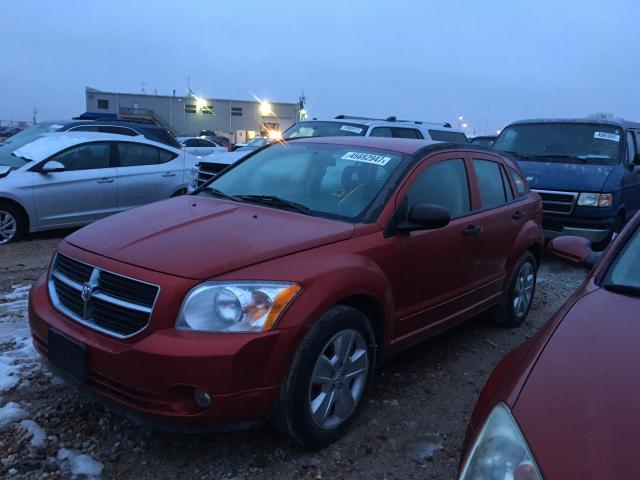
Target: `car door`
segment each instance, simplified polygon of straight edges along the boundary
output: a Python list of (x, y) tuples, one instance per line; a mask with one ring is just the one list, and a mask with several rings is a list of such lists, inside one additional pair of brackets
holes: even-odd
[(477, 185), (477, 197), (478, 211), (474, 223), (481, 231), (479, 237), (479, 250), (477, 254), (477, 283), (488, 296), (500, 293), (503, 287), (506, 274), (507, 261), (517, 238), (518, 234), (527, 218), (523, 206), (521, 197), (516, 198), (504, 164), (499, 157), (473, 152), (471, 156), (472, 169), (471, 174), (473, 180)]
[(118, 206), (120, 210), (125, 210), (163, 199), (169, 198), (184, 187), (184, 156), (173, 151), (144, 143), (126, 142), (118, 142), (116, 151), (118, 184)]
[(433, 230), (416, 231), (401, 235), (400, 243), (401, 255), (401, 288), (397, 295), (398, 320), (398, 335), (405, 336), (433, 327), (448, 320), (474, 303), (474, 296), (469, 294), (473, 289), (476, 276), (476, 258), (479, 246), (479, 238), (474, 229), (477, 219), (473, 211), (472, 194), (473, 190), (468, 173), (468, 161), (459, 152), (435, 154), (423, 163), (399, 193), (396, 201), (397, 215), (405, 219), (412, 206), (421, 203), (435, 204), (448, 209), (452, 219), (446, 227)]
[(36, 223), (38, 228), (66, 227), (85, 224), (116, 212), (118, 208), (116, 169), (113, 162), (111, 144), (107, 142), (88, 142), (71, 147), (50, 157), (42, 162), (38, 166), (50, 161), (60, 162), (65, 167), (65, 171), (44, 173), (32, 172), (35, 177), (33, 183), (33, 195), (36, 212)]

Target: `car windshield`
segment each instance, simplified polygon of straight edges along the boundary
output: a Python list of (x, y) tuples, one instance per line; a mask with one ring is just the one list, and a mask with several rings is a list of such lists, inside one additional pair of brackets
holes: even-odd
[[(200, 194), (231, 197), (235, 200), (263, 204), (277, 208), (289, 209), (313, 215), (355, 222), (360, 221), (374, 200), (383, 189), (392, 174), (399, 166), (404, 158), (402, 154), (369, 148), (337, 145), (283, 143), (273, 145), (239, 163), (225, 173), (215, 178)], [(386, 195), (391, 194), (390, 188)]]
[(0, 166), (4, 167), (9, 166), (9, 167), (18, 168), (32, 161), (29, 159), (17, 156), (13, 152), (17, 150), (24, 145), (30, 143), (43, 134), (39, 135), (36, 135), (32, 137), (24, 137), (5, 145), (0, 146)]
[(636, 296), (640, 296), (640, 228), (638, 228), (631, 238), (611, 264), (602, 282), (603, 287), (611, 290)]
[(6, 142), (14, 145), (18, 142), (25, 142), (23, 140), (34, 139), (44, 134), (56, 132), (63, 128), (66, 122), (62, 121), (63, 122), (42, 122), (25, 129), (18, 133), (6, 139)]
[(247, 151), (262, 147), (266, 145), (271, 142), (269, 140), (263, 137), (257, 137), (259, 138), (255, 138), (244, 146), (237, 149), (237, 151)]
[(367, 131), (367, 126), (362, 124), (330, 121), (304, 121), (296, 124), (285, 131), (282, 136), (283, 139), (289, 139), (307, 137), (345, 136), (365, 136)]
[(571, 163), (584, 163), (606, 165), (612, 165), (620, 162), (623, 130), (616, 126), (604, 124), (592, 124), (548, 122), (549, 123), (525, 124), (513, 125), (506, 128), (494, 143), (494, 149), (511, 153), (520, 160)]

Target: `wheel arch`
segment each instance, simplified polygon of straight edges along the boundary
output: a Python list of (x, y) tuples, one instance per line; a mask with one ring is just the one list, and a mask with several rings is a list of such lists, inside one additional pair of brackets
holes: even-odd
[(0, 196), (0, 206), (4, 205), (10, 205), (18, 209), (22, 215), (25, 222), (25, 232), (29, 232), (31, 229), (31, 220), (29, 216), (28, 212), (24, 206), (16, 200), (6, 197)]

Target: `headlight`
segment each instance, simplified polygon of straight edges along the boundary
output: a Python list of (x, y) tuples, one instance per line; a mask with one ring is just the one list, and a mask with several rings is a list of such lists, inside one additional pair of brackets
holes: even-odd
[(578, 200), (578, 206), (604, 207), (610, 207), (613, 203), (613, 196), (609, 193), (605, 194), (593, 193), (580, 193)]
[(529, 480), (542, 480), (542, 476), (533, 458), (524, 438), (506, 405), (498, 404), (492, 411), (477, 438), (461, 473), (460, 480), (500, 479)]
[(242, 282), (233, 283), (219, 282), (206, 282), (196, 287), (189, 292), (183, 302), (177, 319), (176, 328), (183, 330), (215, 332), (256, 332), (270, 330), (274, 325), (286, 307), (293, 299), (301, 289), (299, 285), (291, 283), (275, 282), (266, 283)]

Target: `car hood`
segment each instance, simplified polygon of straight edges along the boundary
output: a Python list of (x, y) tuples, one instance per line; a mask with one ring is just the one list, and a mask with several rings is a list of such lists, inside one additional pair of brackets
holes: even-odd
[(70, 235), (67, 240), (70, 244), (106, 257), (148, 269), (189, 278), (205, 279), (267, 260), (350, 238), (354, 232), (354, 226), (347, 223), (303, 215), (299, 213), (205, 197), (184, 196), (155, 203), (119, 214), (94, 223)]
[(607, 165), (597, 165), (568, 163), (546, 162), (536, 162), (518, 161), (526, 177), (531, 189), (552, 190), (572, 191), (579, 192), (601, 192), (606, 181), (614, 167)]
[(640, 364), (640, 317), (640, 300), (598, 289), (578, 300), (554, 332), (537, 361), (514, 406), (513, 413), (530, 445), (545, 478), (640, 478), (640, 444), (637, 440), (640, 421), (640, 376), (637, 369)]

